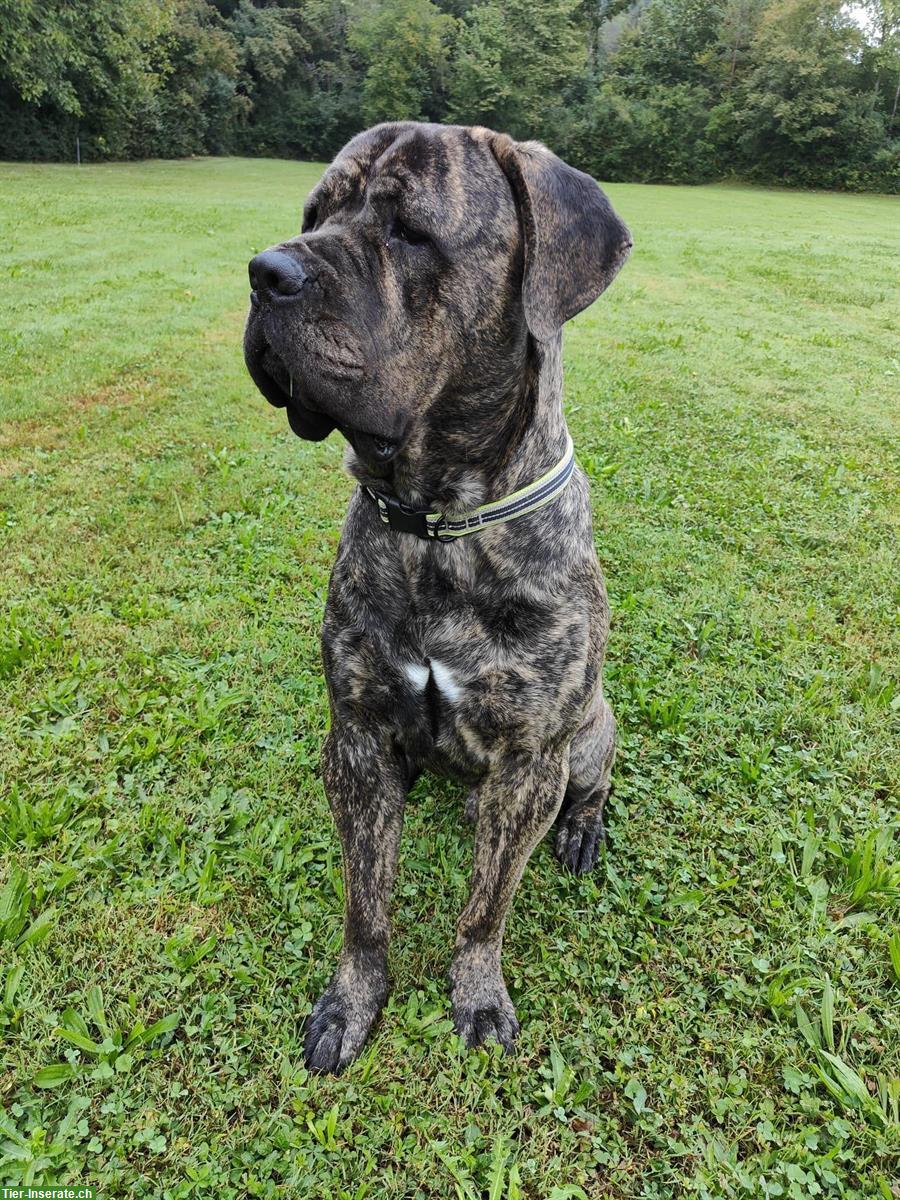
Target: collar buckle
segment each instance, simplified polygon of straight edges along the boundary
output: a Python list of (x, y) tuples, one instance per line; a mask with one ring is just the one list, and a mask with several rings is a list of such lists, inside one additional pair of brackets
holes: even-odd
[(376, 501), (382, 521), (398, 532), (410, 533), (422, 539), (431, 540), (436, 536), (436, 530), (429, 525), (426, 511), (407, 506), (396, 497), (372, 490), (371, 493)]

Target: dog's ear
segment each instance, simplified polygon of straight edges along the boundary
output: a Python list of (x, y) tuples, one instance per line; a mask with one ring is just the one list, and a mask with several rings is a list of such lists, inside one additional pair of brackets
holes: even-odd
[(633, 243), (628, 229), (616, 214), (604, 192), (591, 177), (569, 166), (538, 142), (517, 143), (503, 134), (494, 136), (491, 143), (493, 154), (510, 183), (519, 213), (524, 245), (524, 270), (522, 292), (525, 316), (530, 331), (540, 342), (550, 340), (569, 319), (593, 302), (610, 284), (627, 257)]

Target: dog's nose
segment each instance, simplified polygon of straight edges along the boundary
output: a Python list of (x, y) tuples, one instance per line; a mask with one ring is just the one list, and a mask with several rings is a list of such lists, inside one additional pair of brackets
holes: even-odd
[(308, 277), (300, 262), (282, 251), (267, 250), (253, 257), (249, 264), (250, 285), (254, 292), (264, 292), (284, 296), (297, 295)]

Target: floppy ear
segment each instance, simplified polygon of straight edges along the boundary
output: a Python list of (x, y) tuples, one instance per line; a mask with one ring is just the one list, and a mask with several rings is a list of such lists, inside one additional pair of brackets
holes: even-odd
[(538, 142), (517, 143), (506, 135), (495, 135), (491, 142), (493, 153), (511, 186), (520, 216), (524, 245), (523, 305), (528, 328), (539, 341), (549, 341), (561, 328), (564, 323), (594, 301), (612, 281), (629, 254), (633, 242), (628, 229), (615, 213), (606, 195), (591, 177), (572, 168)]

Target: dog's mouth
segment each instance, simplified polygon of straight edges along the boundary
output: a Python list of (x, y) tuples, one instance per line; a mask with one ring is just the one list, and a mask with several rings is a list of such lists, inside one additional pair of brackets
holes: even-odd
[(351, 428), (342, 428), (342, 432), (360, 456), (366, 460), (387, 464), (394, 458), (402, 445), (400, 441), (386, 438), (382, 436)]
[[(401, 448), (402, 440), (349, 424), (333, 418), (316, 405), (300, 380), (266, 341), (257, 347), (245, 346), (245, 360), (250, 375), (260, 392), (274, 407), (285, 409), (291, 430), (299, 437), (315, 441), (323, 440), (333, 429), (338, 428), (360, 456), (370, 462), (388, 464)], [(339, 359), (332, 362), (323, 355), (317, 355), (329, 369), (327, 374), (338, 381), (348, 380), (361, 374), (361, 368)]]
[(246, 347), (245, 360), (250, 375), (260, 392), (274, 407), (285, 409), (290, 427), (297, 436), (314, 441), (322, 440), (335, 428), (336, 422), (313, 406), (308, 398), (296, 384), (292, 373), (266, 342), (261, 347), (253, 349)]

